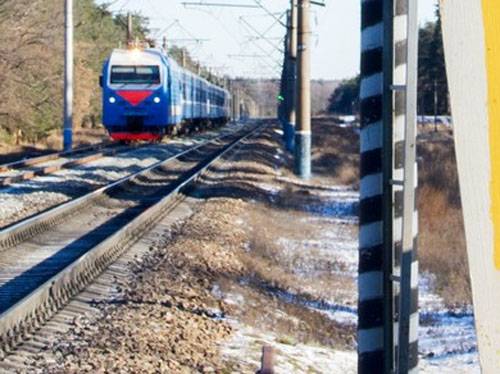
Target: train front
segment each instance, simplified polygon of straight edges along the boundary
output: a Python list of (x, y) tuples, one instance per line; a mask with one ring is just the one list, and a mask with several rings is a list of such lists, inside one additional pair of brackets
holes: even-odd
[(159, 140), (163, 136), (168, 125), (168, 72), (161, 54), (158, 50), (150, 49), (143, 50), (137, 49), (125, 50), (115, 49), (104, 65), (101, 80), (103, 99), (103, 123), (112, 138), (119, 141), (136, 141), (141, 140), (150, 141)]

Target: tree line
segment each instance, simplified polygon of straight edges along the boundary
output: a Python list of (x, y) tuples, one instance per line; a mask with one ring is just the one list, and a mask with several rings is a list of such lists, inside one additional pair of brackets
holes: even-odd
[[(449, 114), (449, 110), (448, 87), (446, 74), (443, 44), (441, 28), (441, 19), (437, 10), (437, 21), (427, 23), (419, 29), (418, 78), (418, 111), (419, 115), (430, 115), (436, 113), (440, 115)], [(336, 88), (330, 97), (328, 111), (332, 113), (347, 114), (358, 114), (359, 110), (359, 101), (360, 79), (359, 74), (358, 76), (348, 79), (342, 81), (340, 85)]]
[[(56, 0), (0, 0), (0, 142), (11, 143), (23, 141), (37, 142), (62, 127), (63, 81), (64, 1)], [(101, 99), (98, 81), (103, 61), (113, 48), (117, 47), (126, 40), (126, 21), (123, 15), (114, 15), (104, 6), (98, 5), (92, 0), (80, 0), (75, 2), (75, 84), (74, 121), (76, 126), (92, 126), (100, 123)], [(136, 14), (135, 31), (140, 38), (147, 34), (147, 21)]]

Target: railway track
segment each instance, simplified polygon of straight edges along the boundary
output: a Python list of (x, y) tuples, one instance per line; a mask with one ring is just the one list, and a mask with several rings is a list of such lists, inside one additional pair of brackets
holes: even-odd
[[(86, 194), (90, 192), (150, 166), (159, 161), (187, 149), (191, 146), (205, 141), (232, 130), (233, 126), (223, 128), (217, 132), (211, 131), (186, 138), (175, 139), (167, 143), (151, 144), (120, 148), (113, 154), (109, 154), (94, 161), (88, 160), (85, 165), (77, 165), (76, 163), (49, 175), (39, 176), (30, 180), (23, 180), (8, 186), (0, 187), (0, 229), (7, 227), (29, 217)], [(51, 164), (43, 163), (43, 167), (47, 167)], [(60, 164), (62, 160), (57, 160), (53, 161)], [(83, 157), (93, 156), (88, 154)]]
[(76, 149), (72, 151), (52, 153), (45, 155), (29, 158), (0, 165), (0, 188), (16, 183), (31, 179), (35, 177), (51, 174), (62, 169), (69, 168), (87, 163), (109, 155), (113, 155), (127, 149), (128, 148), (111, 143), (99, 143), (101, 144)]
[(264, 126), (260, 124), (224, 135), (197, 145), (139, 172), (77, 199), (12, 226), (0, 232), (0, 357), (7, 355), (29, 334), (49, 320), (54, 313), (91, 282), (94, 278), (123, 253), (173, 207), (182, 199), (180, 192), (188, 189), (201, 173), (247, 138), (256, 134)]

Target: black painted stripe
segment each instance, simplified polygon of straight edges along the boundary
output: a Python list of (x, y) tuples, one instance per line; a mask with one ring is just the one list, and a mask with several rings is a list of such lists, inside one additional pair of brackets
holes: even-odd
[[(418, 287), (416, 288), (412, 288), (411, 291), (410, 311), (410, 315), (414, 314), (418, 312), (418, 300), (419, 294)], [(394, 309), (394, 313), (399, 316), (399, 312), (400, 302), (399, 300), (401, 295), (397, 294), (394, 297), (395, 302)]]
[(359, 249), (359, 261), (358, 270), (359, 274), (375, 271), (381, 271), (383, 264), (383, 245), (377, 245), (375, 246), (367, 247)]
[(377, 328), (375, 327), (381, 327), (383, 324), (383, 318), (384, 302), (383, 298), (377, 298), (368, 300), (360, 301), (358, 305), (358, 330)]
[[(404, 201), (404, 191), (402, 190), (396, 190), (398, 191), (394, 191), (394, 203), (393, 201), (394, 217), (397, 218), (402, 217), (403, 215)], [(414, 201), (414, 210), (416, 213), (417, 209), (417, 194), (415, 194)]]
[(404, 91), (396, 91), (394, 95), (395, 96), (394, 111), (396, 116), (406, 115), (406, 92)]
[(395, 218), (402, 217), (403, 213), (404, 203), (404, 193), (402, 190), (398, 190), (394, 192), (393, 213)]
[(409, 355), (408, 360), (409, 358), (409, 363), (408, 365), (410, 369), (416, 368), (418, 365), (418, 337), (417, 340), (409, 343)]
[(400, 40), (395, 43), (395, 50), (394, 55), (395, 63), (395, 67), (406, 64), (407, 62), (407, 41), (405, 40)]
[(408, 13), (408, 0), (396, 0), (395, 9), (395, 16), (407, 15)]
[(382, 95), (377, 95), (379, 96), (374, 96), (361, 100), (360, 106), (361, 114), (361, 128), (368, 125), (382, 120)]
[(360, 177), (362, 178), (368, 175), (379, 173), (382, 171), (382, 148), (377, 148), (372, 150), (361, 153), (360, 162)]
[(376, 351), (366, 352), (358, 354), (358, 373), (383, 374), (384, 372), (383, 362), (384, 362), (384, 350), (378, 350)]
[[(410, 342), (409, 347), (409, 355), (408, 360), (409, 358), (408, 367), (411, 369), (416, 368), (418, 364), (418, 340), (416, 341)], [(396, 344), (395, 351), (396, 357), (398, 357), (399, 349), (399, 348)]]
[(361, 54), (361, 77), (367, 77), (377, 73), (381, 73), (383, 65), (383, 51), (382, 47), (371, 49), (366, 51)]
[(382, 199), (382, 195), (377, 195), (372, 197), (360, 200), (359, 219), (359, 224), (362, 225), (370, 224), (375, 222), (382, 221), (383, 215), (382, 205), (383, 203)]
[[(394, 259), (394, 265), (395, 267), (399, 267), (401, 265), (402, 241), (398, 241), (394, 243), (395, 252)], [(413, 243), (413, 247), (412, 254), (413, 252), (412, 258), (412, 262), (414, 262), (418, 260), (418, 238), (414, 236)]]
[(383, 0), (373, 0), (369, 1), (362, 1), (362, 8), (361, 26), (362, 30), (366, 28), (377, 24), (383, 22)]
[(405, 143), (402, 139), (402, 141), (398, 141), (394, 144), (394, 148), (393, 152), (394, 156), (394, 169), (400, 169), (404, 167), (404, 157), (405, 147)]

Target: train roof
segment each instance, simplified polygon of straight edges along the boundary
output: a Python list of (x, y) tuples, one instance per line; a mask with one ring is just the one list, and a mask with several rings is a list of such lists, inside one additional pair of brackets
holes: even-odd
[(156, 64), (158, 65), (162, 63), (162, 55), (159, 50), (153, 49), (114, 49), (111, 55), (109, 60), (111, 65), (127, 65), (138, 64), (138, 63), (146, 65), (149, 64)]
[(151, 64), (160, 65), (165, 63), (186, 75), (195, 77), (199, 80), (210, 86), (212, 86), (229, 93), (225, 88), (221, 87), (190, 71), (181, 67), (174, 59), (167, 55), (163, 49), (153, 48), (148, 48), (146, 49), (114, 49), (111, 54), (109, 61), (109, 65), (134, 65), (138, 64), (145, 65)]

